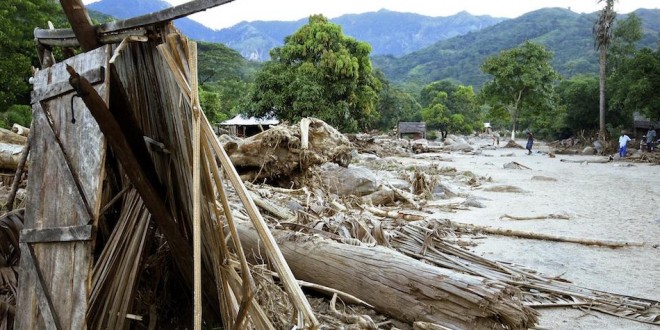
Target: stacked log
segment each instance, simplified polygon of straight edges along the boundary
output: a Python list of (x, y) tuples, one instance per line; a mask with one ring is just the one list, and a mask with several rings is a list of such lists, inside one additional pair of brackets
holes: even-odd
[(6, 129), (0, 128), (0, 170), (15, 171), (20, 163), (22, 151), (27, 143), (27, 137), (15, 133)]

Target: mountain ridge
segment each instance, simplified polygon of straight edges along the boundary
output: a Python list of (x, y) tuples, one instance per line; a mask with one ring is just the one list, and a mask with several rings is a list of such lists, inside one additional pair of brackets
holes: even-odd
[[(559, 73), (566, 77), (578, 74), (598, 72), (598, 56), (593, 44), (592, 27), (597, 17), (597, 13), (579, 14), (563, 8), (543, 8), (480, 30), (437, 42), (429, 47), (399, 57), (389, 56), (372, 56), (373, 66), (382, 70), (388, 78), (395, 82), (404, 82), (420, 85), (443, 79), (451, 79), (466, 85), (481, 86), (489, 77), (480, 71), (481, 64), (488, 57), (494, 55), (503, 50), (513, 48), (528, 40), (542, 44), (555, 55), (552, 64)], [(660, 31), (660, 9), (639, 9), (634, 13), (642, 19), (644, 35), (639, 45), (649, 47), (657, 44)], [(616, 19), (623, 19), (628, 15), (619, 15)]]
[[(496, 24), (507, 19), (488, 16), (475, 16), (463, 11), (451, 16), (441, 17), (433, 17), (410, 13), (403, 13), (382, 9), (378, 11), (359, 14), (349, 14), (330, 19), (331, 22), (341, 25), (345, 34), (372, 44), (372, 55), (389, 55), (400, 56), (430, 45), (437, 41), (463, 34)], [(191, 38), (197, 40), (222, 43), (236, 50), (247, 59), (259, 61), (269, 60), (269, 50), (282, 45), (285, 37), (292, 34), (307, 22), (309, 18), (304, 18), (294, 21), (243, 21), (231, 27), (218, 30), (211, 29), (189, 18), (185, 17), (175, 20), (175, 25), (185, 34)], [(133, 17), (164, 9), (172, 5), (162, 0), (102, 0), (88, 5), (89, 9), (121, 19)]]

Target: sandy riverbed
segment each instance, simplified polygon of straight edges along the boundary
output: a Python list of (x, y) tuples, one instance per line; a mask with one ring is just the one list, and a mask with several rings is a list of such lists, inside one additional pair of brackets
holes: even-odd
[[(553, 159), (542, 153), (526, 154), (526, 150), (503, 148), (484, 150), (479, 156), (460, 153), (442, 154), (442, 165), (453, 167), (460, 171), (470, 171), (480, 176), (489, 177), (493, 180), (473, 189), (468, 192), (479, 199), (486, 207), (438, 215), (455, 221), (571, 237), (645, 242), (644, 247), (631, 247), (616, 249), (490, 235), (472, 250), (490, 259), (505, 261), (527, 266), (545, 274), (562, 277), (580, 286), (625, 295), (660, 300), (660, 178), (660, 166), (619, 161), (602, 164), (561, 163), (560, 159), (587, 160), (596, 157), (558, 155)], [(598, 313), (566, 308), (542, 309), (539, 328), (550, 329), (656, 329), (658, 327)], [(499, 219), (504, 214), (516, 216), (534, 216), (552, 214), (566, 214), (570, 220), (551, 219), (516, 221)], [(524, 189), (524, 193), (489, 192), (482, 189), (489, 185), (511, 185)], [(502, 165), (514, 161), (524, 165), (531, 169), (505, 169)], [(553, 181), (531, 180), (535, 175), (557, 179)], [(547, 147), (540, 143), (535, 149), (546, 152)], [(475, 146), (487, 145), (488, 141), (476, 141)], [(430, 157), (430, 154), (419, 155), (418, 160)]]

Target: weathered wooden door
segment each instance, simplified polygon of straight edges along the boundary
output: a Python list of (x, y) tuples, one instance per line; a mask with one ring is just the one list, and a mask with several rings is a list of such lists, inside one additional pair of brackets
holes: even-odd
[(24, 229), (21, 234), (21, 271), (19, 277), (18, 305), (15, 329), (86, 329), (85, 315), (87, 311), (93, 261), (93, 237), (99, 215), (106, 149), (105, 142), (96, 122), (68, 82), (69, 76), (66, 70), (66, 64), (70, 65), (89, 80), (101, 96), (108, 100), (108, 80), (104, 69), (107, 65), (110, 48), (106, 46), (74, 57), (37, 73), (32, 94), (33, 132)]

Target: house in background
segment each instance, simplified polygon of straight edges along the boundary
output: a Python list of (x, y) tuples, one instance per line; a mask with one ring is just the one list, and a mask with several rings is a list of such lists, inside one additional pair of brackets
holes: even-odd
[(397, 132), (397, 137), (399, 138), (412, 136), (413, 140), (422, 139), (426, 139), (426, 122), (399, 122)]
[(250, 117), (248, 118), (240, 114), (232, 118), (217, 125), (222, 129), (228, 131), (230, 135), (241, 137), (247, 137), (252, 136), (268, 129), (272, 126), (279, 124), (279, 120), (273, 116), (271, 117), (264, 117), (260, 118)]
[(653, 121), (641, 114), (637, 112), (633, 113), (634, 127), (634, 134), (633, 132), (635, 138), (640, 138), (643, 136), (645, 136), (650, 127), (653, 126), (656, 131), (656, 136), (660, 136), (657, 134), (660, 129), (660, 121)]

